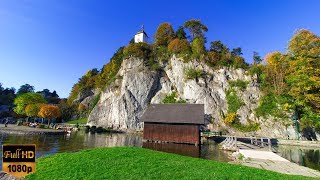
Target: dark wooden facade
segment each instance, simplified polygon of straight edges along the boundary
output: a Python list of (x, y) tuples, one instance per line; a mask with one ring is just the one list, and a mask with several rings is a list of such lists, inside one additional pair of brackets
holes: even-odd
[(177, 124), (161, 123), (157, 123), (145, 122), (144, 125), (144, 130), (143, 139), (155, 141), (164, 141), (178, 143), (180, 143), (199, 144), (200, 140), (200, 129), (199, 125), (189, 124)]
[(142, 120), (144, 123), (144, 128), (143, 139), (148, 141), (181, 143), (194, 144), (200, 144), (200, 125), (202, 125), (204, 121), (204, 106), (197, 104), (160, 104), (156, 105), (149, 105), (152, 106), (148, 108), (142, 118)]

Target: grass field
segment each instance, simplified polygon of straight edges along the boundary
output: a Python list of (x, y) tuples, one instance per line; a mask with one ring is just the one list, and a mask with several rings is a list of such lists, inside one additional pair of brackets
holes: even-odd
[(83, 118), (83, 119), (74, 120), (70, 121), (67, 121), (67, 123), (72, 124), (78, 124), (76, 123), (81, 124), (86, 124), (88, 119), (87, 118)]
[(27, 179), (291, 179), (289, 180), (307, 178), (300, 176), (293, 176), (281, 174), (274, 172), (243, 166), (195, 158), (160, 152), (150, 150), (136, 147), (117, 147), (113, 148), (99, 148), (70, 153), (62, 153), (37, 159), (37, 171), (33, 174), (27, 176)]

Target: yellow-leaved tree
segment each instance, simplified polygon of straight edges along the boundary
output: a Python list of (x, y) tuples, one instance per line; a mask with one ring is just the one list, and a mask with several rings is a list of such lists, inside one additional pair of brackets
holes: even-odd
[(38, 114), (38, 116), (44, 118), (48, 118), (48, 125), (49, 125), (52, 118), (57, 118), (61, 116), (61, 113), (59, 107), (55, 105), (49, 104), (45, 104), (43, 105), (42, 105)]

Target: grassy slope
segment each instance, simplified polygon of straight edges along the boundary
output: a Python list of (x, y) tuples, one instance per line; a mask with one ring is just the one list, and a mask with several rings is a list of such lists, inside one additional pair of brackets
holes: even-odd
[(88, 119), (87, 118), (83, 118), (83, 119), (74, 120), (65, 122), (71, 124), (77, 124), (75, 123), (82, 124), (86, 124)]
[(291, 176), (268, 171), (259, 169), (208, 160), (200, 159), (154, 151), (146, 149), (134, 147), (118, 147), (114, 148), (98, 148), (72, 153), (62, 153), (51, 156), (44, 157), (37, 160), (37, 171), (33, 174), (26, 177), (29, 179), (114, 179), (301, 179), (301, 176)]

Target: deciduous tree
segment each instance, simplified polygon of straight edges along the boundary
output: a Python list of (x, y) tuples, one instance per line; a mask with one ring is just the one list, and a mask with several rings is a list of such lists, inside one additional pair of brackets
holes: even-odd
[(26, 115), (25, 110), (26, 106), (30, 104), (45, 103), (47, 103), (44, 97), (40, 94), (32, 92), (28, 92), (30, 93), (26, 93), (18, 95), (14, 101), (15, 108), (14, 109), (15, 112), (20, 115)]
[(179, 39), (177, 38), (175, 39), (169, 43), (168, 48), (169, 52), (177, 54), (186, 53), (190, 53), (191, 48), (190, 47), (189, 42), (185, 39)]
[(59, 107), (55, 105), (49, 104), (46, 104), (42, 105), (38, 114), (38, 116), (43, 118), (47, 118), (49, 119), (48, 124), (49, 126), (50, 122), (50, 119), (55, 118), (57, 118), (61, 116), (61, 113)]
[(167, 23), (164, 23), (160, 24), (156, 32), (155, 37), (155, 42), (156, 46), (167, 46), (172, 39), (174, 39), (175, 34), (173, 29), (171, 25), (172, 24)]
[(30, 104), (26, 106), (25, 111), (26, 115), (29, 117), (38, 117), (38, 114), (42, 105), (43, 104), (37, 103), (35, 104)]

